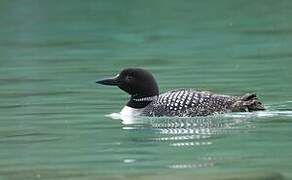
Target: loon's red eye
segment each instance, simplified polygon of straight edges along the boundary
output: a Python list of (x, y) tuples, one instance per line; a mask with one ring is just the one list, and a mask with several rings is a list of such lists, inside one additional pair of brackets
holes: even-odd
[(126, 82), (131, 82), (133, 79), (133, 77), (131, 76), (126, 76), (125, 78)]

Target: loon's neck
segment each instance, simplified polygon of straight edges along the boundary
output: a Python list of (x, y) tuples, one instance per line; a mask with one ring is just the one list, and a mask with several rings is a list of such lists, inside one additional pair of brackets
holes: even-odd
[(146, 96), (132, 95), (126, 106), (136, 109), (140, 109), (144, 108), (148, 105), (153, 101), (157, 100), (158, 96), (159, 95), (150, 96)]

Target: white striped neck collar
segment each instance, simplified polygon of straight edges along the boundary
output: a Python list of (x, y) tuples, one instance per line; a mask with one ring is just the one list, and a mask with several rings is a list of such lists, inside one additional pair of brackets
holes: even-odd
[(158, 96), (156, 95), (154, 96), (152, 96), (140, 98), (132, 98), (132, 100), (140, 102), (145, 101), (153, 101), (158, 99)]

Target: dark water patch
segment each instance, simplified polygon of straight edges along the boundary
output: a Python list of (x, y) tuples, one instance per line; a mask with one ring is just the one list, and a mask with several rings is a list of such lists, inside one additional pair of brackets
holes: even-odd
[(62, 91), (58, 92), (34, 92), (18, 93), (0, 93), (0, 97), (3, 98), (14, 98), (23, 97), (40, 96), (57, 96), (73, 94), (78, 94), (81, 92), (73, 91)]
[(46, 169), (42, 168), (25, 167), (23, 164), (24, 168), (20, 169), (1, 169), (0, 172), (0, 176), (8, 178), (14, 180), (28, 179), (32, 180), (41, 179), (48, 179), (73, 178), (77, 178), (88, 177), (91, 175), (87, 172), (82, 172), (78, 169), (61, 169), (63, 170), (51, 168)]
[(25, 113), (16, 113), (16, 115), (25, 116), (47, 116), (58, 115), (62, 116), (73, 115), (90, 114), (94, 113), (94, 111), (88, 111), (84, 112), (84, 111), (68, 110), (70, 111), (65, 112), (67, 111), (57, 112), (41, 112)]
[(8, 78), (0, 78), (0, 84), (8, 84), (23, 83), (29, 83), (42, 82), (46, 82), (50, 81), (50, 79), (36, 78), (24, 78), (18, 77), (20, 78), (15, 77), (15, 78), (10, 77)]
[(279, 59), (288, 58), (292, 58), (292, 53), (288, 52), (284, 53), (280, 53), (268, 54), (260, 54), (248, 55), (239, 57), (239, 59)]
[(96, 130), (100, 129), (105, 130), (115, 130), (119, 128), (119, 126), (118, 125), (114, 126), (110, 125), (101, 125), (100, 122), (96, 121), (96, 123), (89, 124), (85, 124), (79, 125), (81, 124), (75, 125), (79, 128), (76, 129), (83, 130)]
[[(69, 63), (70, 64), (77, 64), (78, 67), (82, 69), (80, 71), (89, 73), (88, 70), (96, 70), (92, 72), (97, 73), (98, 73), (98, 71), (96, 67), (89, 67), (85, 64), (90, 63), (91, 63), (92, 59), (89, 59), (77, 57), (71, 57), (67, 58), (59, 57), (55, 57), (54, 59), (46, 57), (42, 57), (42, 60), (46, 61), (49, 65), (55, 67), (55, 65), (58, 65), (60, 67), (67, 67)], [(97, 57), (96, 59), (98, 59)], [(93, 74), (95, 75), (97, 74)], [(83, 63), (80, 63), (81, 62)], [(87, 71), (84, 71), (85, 70)]]
[[(87, 109), (91, 107), (94, 108), (100, 105), (101, 104), (96, 103), (92, 103), (76, 102), (66, 102), (62, 103), (40, 103), (22, 104), (16, 104), (4, 105), (0, 105), (0, 109), (11, 109), (18, 108), (41, 107), (64, 107), (66, 106), (75, 107), (77, 106), (81, 108), (79, 109)], [(111, 107), (113, 107), (108, 105), (108, 107), (105, 105), (107, 108)]]
[(77, 47), (81, 46), (94, 44), (98, 42), (99, 41), (91, 40), (67, 40), (65, 41), (47, 41), (33, 42), (25, 41), (27, 42), (17, 41), (12, 41), (2, 42), (0, 43), (0, 47), (3, 46), (1, 47), (19, 48), (47, 48), (66, 47)]
[(4, 135), (4, 136), (0, 138), (0, 142), (5, 143), (9, 143), (26, 144), (42, 142), (55, 141), (61, 139), (56, 137), (51, 137), (51, 134), (35, 132), (30, 132), (32, 133), (21, 133), (8, 135)]
[(278, 28), (274, 27), (276, 28), (267, 28), (263, 29), (265, 28), (248, 29), (241, 31), (242, 34), (251, 35), (288, 35), (292, 34), (292, 29), (286, 28), (287, 29), (283, 28)]
[(25, 107), (22, 105), (6, 105), (4, 106), (0, 106), (0, 109), (9, 109), (18, 108)]
[(2, 138), (10, 138), (19, 137), (23, 137), (38, 136), (47, 136), (50, 134), (37, 132), (32, 132), (30, 133), (22, 133), (16, 134), (6, 135)]
[(146, 36), (145, 38), (146, 42), (154, 42), (159, 41), (168, 40), (176, 38), (176, 36), (172, 35), (164, 35), (154, 34), (152, 35)]
[[(283, 111), (291, 111), (292, 113), (292, 108), (278, 108), (274, 110)], [(291, 115), (292, 115), (292, 114), (291, 113)]]
[(15, 139), (10, 138), (6, 138), (4, 139), (0, 139), (1, 144), (2, 143), (13, 144), (24, 144), (39, 143), (43, 143), (60, 140), (60, 138), (37, 138), (33, 139), (17, 138), (19, 139), (13, 138)]
[[(127, 60), (127, 64), (124, 64), (124, 66), (126, 65), (130, 67), (134, 67), (136, 66), (141, 67), (141, 66), (158, 65), (166, 65), (173, 64), (173, 61), (165, 59), (160, 58), (146, 59), (142, 59), (138, 58), (140, 59), (131, 59)], [(121, 61), (121, 62), (125, 63), (122, 61)]]

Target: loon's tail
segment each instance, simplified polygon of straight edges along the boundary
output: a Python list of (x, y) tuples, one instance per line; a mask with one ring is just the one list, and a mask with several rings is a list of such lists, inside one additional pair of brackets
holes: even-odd
[(255, 93), (248, 93), (240, 97), (240, 99), (242, 102), (242, 104), (245, 108), (246, 109), (250, 112), (254, 111), (258, 111), (265, 110), (265, 108), (263, 104), (259, 101)]

